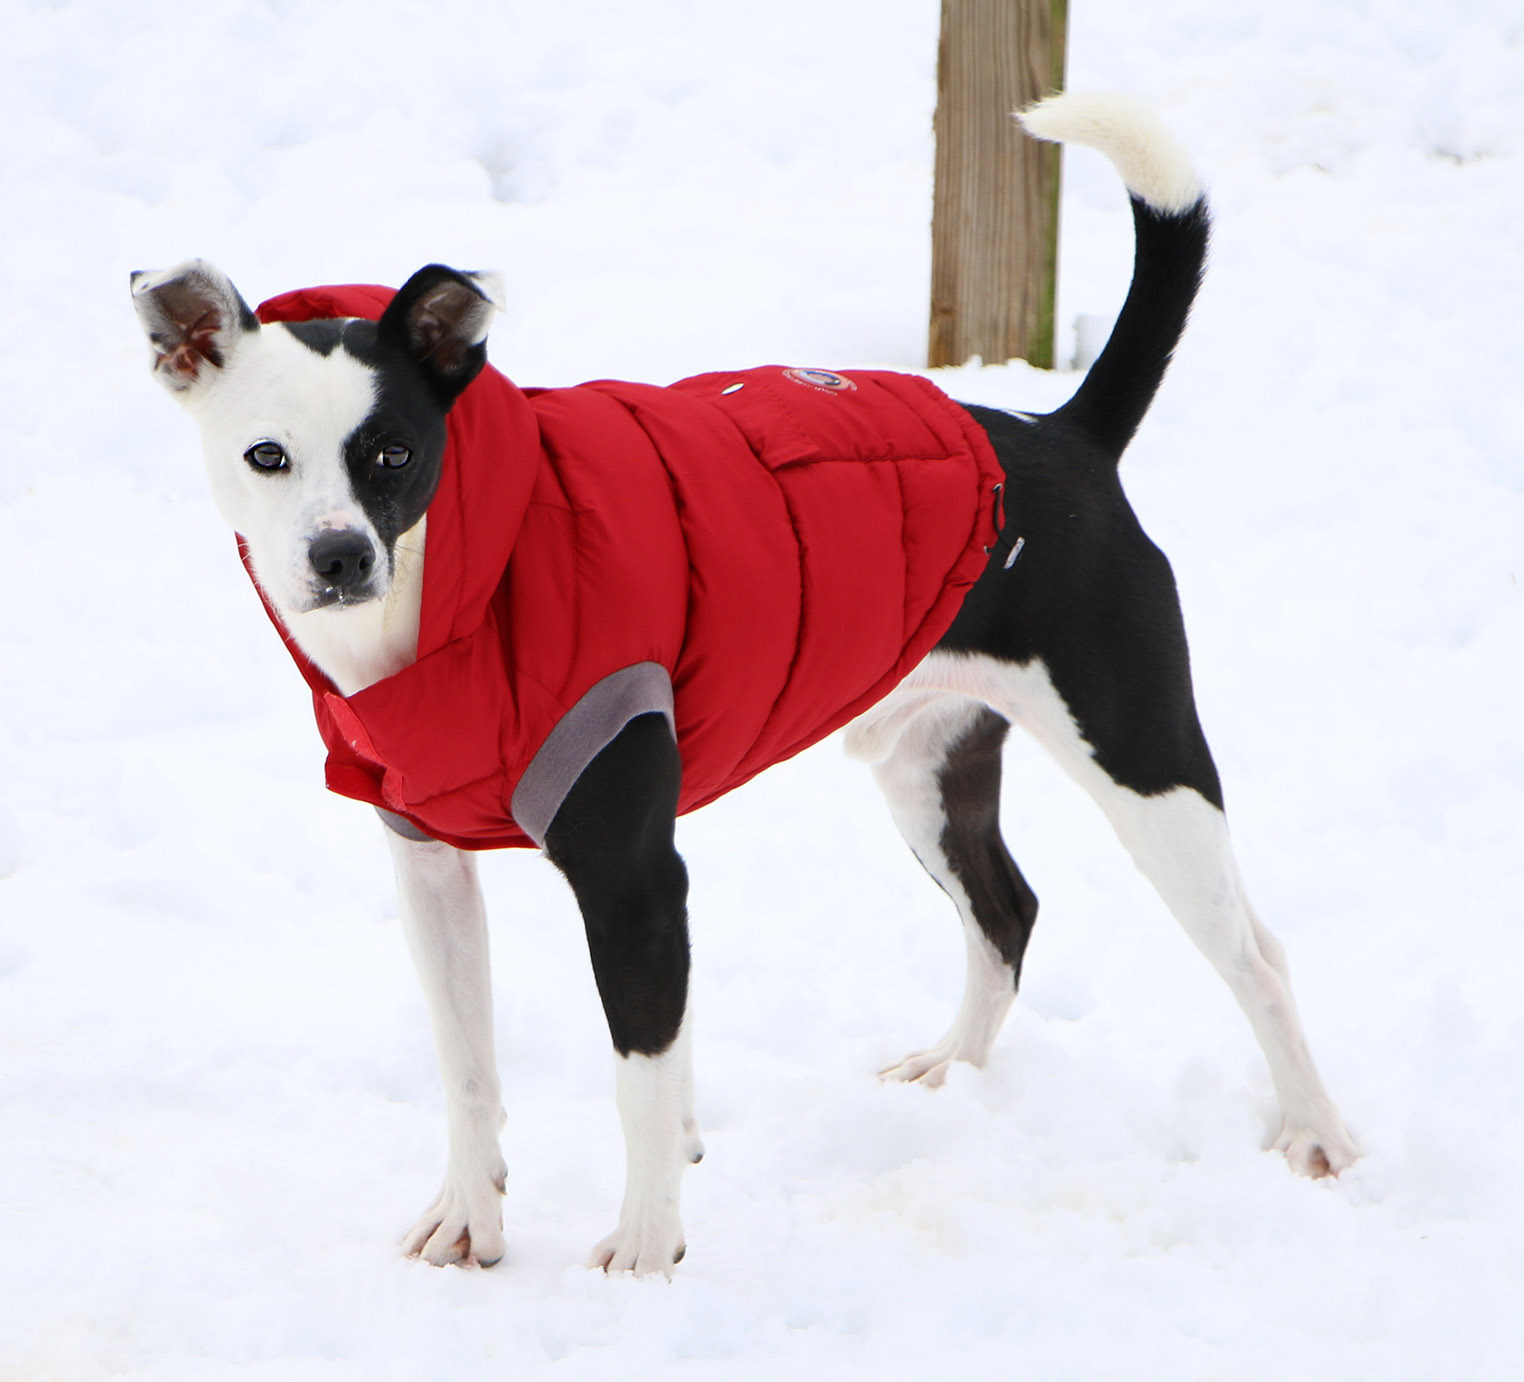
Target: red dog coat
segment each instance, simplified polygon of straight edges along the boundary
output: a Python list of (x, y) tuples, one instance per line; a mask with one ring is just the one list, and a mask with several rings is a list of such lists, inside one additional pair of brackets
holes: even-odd
[[(563, 389), (521, 390), (488, 365), (452, 407), (439, 489), (428, 510), (418, 661), (347, 699), (286, 639), (311, 689), (332, 790), (400, 815), (431, 836), (468, 849), (538, 844), (575, 777), (634, 715), (661, 710), (672, 721), (684, 766), (679, 811), (692, 811), (832, 732), (888, 693), (928, 651), (952, 621), (997, 535), (1001, 470), (982, 428), (927, 380), (911, 375), (770, 368), (696, 376), (666, 388), (604, 380)], [(257, 310), (263, 322), (381, 315), (393, 291), (359, 285), (282, 294)]]

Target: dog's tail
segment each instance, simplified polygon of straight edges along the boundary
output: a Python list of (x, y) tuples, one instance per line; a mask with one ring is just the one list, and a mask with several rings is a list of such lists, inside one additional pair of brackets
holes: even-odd
[(1037, 139), (1088, 146), (1106, 155), (1119, 171), (1131, 196), (1135, 228), (1135, 264), (1130, 289), (1108, 342), (1074, 396), (1053, 416), (1084, 431), (1118, 460), (1149, 407), (1180, 338), (1202, 278), (1208, 246), (1210, 219), (1203, 187), (1184, 149), (1146, 106), (1121, 94), (1065, 94), (1053, 96), (1018, 114), (1023, 126)]

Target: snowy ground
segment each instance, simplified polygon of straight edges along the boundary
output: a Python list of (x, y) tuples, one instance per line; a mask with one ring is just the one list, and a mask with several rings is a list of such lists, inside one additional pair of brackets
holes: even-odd
[[(163, 0), (152, 6), (3, 0), (0, 43), (4, 414), (0, 511), (0, 1378), (278, 1379), (506, 1376), (857, 1377), (1494, 1378), (1524, 1370), (1524, 1220), (1517, 1149), (1524, 1141), (1523, 460), (1524, 23), (1514, 2), (1090, 0), (1072, 6), (1071, 86), (1125, 86), (1153, 100), (1198, 154), (1219, 214), (1214, 264), (1191, 334), (1123, 473), (1146, 525), (1176, 561), (1201, 693), (1253, 895), (1289, 948), (1314, 1049), (1368, 1156), (1337, 1183), (1298, 1181), (1262, 1146), (1273, 1113), (1267, 1076), (1242, 1019), (1076, 791), (1024, 742), (1007, 759), (1007, 833), (1044, 903), (1023, 994), (989, 1070), (958, 1072), (942, 1092), (878, 1085), (869, 1072), (941, 1033), (962, 982), (953, 916), (895, 839), (867, 778), (831, 741), (683, 824), (692, 872), (700, 1109), (710, 1156), (686, 1178), (687, 1259), (673, 1282), (605, 1278), (579, 1264), (615, 1214), (622, 1171), (606, 1041), (571, 901), (549, 865), (525, 853), (488, 862), (508, 1124), (510, 1256), (492, 1272), (428, 1269), (395, 1250), (442, 1171), (442, 1110), (422, 1006), (401, 945), (383, 844), (369, 811), (324, 794), (306, 699), (211, 511), (190, 426), (149, 381), (126, 273), (206, 255), (255, 299), (307, 282), (396, 281), (427, 260), (507, 270), (512, 301), (492, 357), (520, 382), (546, 384), (757, 363), (918, 366), (924, 357), (936, 0), (499, 4), (386, 0)], [(1061, 319), (1116, 311), (1131, 254), (1124, 199), (1100, 160), (1076, 155), (1067, 168)], [(1015, 366), (945, 373), (958, 397), (1039, 409), (1062, 400), (1075, 378)]]

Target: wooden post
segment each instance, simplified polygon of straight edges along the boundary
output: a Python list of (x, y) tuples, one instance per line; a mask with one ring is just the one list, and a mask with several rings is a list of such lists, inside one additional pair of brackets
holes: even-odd
[(929, 365), (961, 365), (975, 355), (992, 364), (1019, 357), (1046, 369), (1053, 365), (1060, 162), (1058, 147), (1029, 139), (1011, 113), (1063, 87), (1067, 0), (942, 0), (938, 72)]

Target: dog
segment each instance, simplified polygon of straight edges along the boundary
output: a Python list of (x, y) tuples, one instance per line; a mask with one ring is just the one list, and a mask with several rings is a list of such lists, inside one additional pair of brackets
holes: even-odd
[[(556, 772), (501, 812), (503, 835), (475, 834), (471, 811), (434, 828), (417, 792), (409, 797), (358, 710), (427, 661), (429, 591), (464, 577), (438, 492), (458, 401), (484, 368), (487, 327), (502, 298), (499, 279), (430, 265), (371, 320), (352, 314), (261, 324), (224, 274), (196, 260), (169, 271), (134, 274), (131, 289), (158, 376), (198, 422), (216, 503), (237, 534), (270, 613), (310, 680), (330, 751), (329, 785), (377, 805), (396, 865), (404, 926), (430, 1006), (447, 1101), (450, 1146), (444, 1187), (404, 1241), (406, 1251), (434, 1264), (493, 1264), (503, 1256), (500, 1086), (495, 1063), (485, 918), (472, 850), (495, 843), (539, 843), (576, 893), (616, 1054), (617, 1098), (627, 1149), (627, 1187), (617, 1226), (590, 1258), (605, 1270), (669, 1274), (686, 1251), (678, 1204), (682, 1169), (702, 1156), (691, 1076), (685, 867), (674, 848), (674, 821), (684, 800), (685, 681), (646, 661), (594, 708), (553, 706)], [(1338, 1176), (1360, 1153), (1315, 1069), (1293, 1002), (1283, 950), (1248, 905), (1229, 843), (1218, 776), (1195, 710), (1184, 631), (1169, 563), (1143, 533), (1119, 485), (1118, 463), (1164, 376), (1203, 275), (1210, 224), (1205, 193), (1187, 155), (1151, 113), (1125, 97), (1060, 94), (1021, 115), (1034, 138), (1095, 147), (1117, 167), (1131, 198), (1137, 239), (1134, 277), (1109, 342), (1067, 404), (1040, 417), (944, 402), (970, 437), (974, 482), (991, 455), (998, 460), (997, 511), (958, 519), (983, 541), (976, 573), (953, 551), (920, 632), (932, 643), (830, 712), (853, 712), (847, 751), (870, 764), (904, 839), (959, 911), (967, 947), (966, 993), (945, 1037), (882, 1073), (886, 1079), (940, 1085), (952, 1061), (983, 1065), (1014, 997), (1038, 901), (1002, 842), (998, 818), (1001, 748), (1011, 722), (1027, 727), (1099, 804), (1136, 863), (1239, 1001), (1268, 1060), (1283, 1120), (1274, 1145), (1306, 1176)], [(538, 605), (510, 609), (499, 590), (482, 596), (495, 617), (542, 629), (565, 616), (553, 584)], [(869, 387), (867, 376), (779, 370), (801, 389), (835, 395)], [(491, 439), (509, 458), (536, 437), (507, 414)], [(475, 673), (447, 668), (429, 684), (457, 697)], [(432, 713), (414, 698), (398, 709), (403, 737)], [(627, 414), (656, 403), (659, 390), (618, 395)], [(735, 401), (753, 375), (735, 376), (710, 402)], [(617, 603), (619, 580), (593, 581), (596, 598)], [(705, 724), (729, 708), (705, 706)]]

